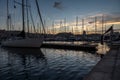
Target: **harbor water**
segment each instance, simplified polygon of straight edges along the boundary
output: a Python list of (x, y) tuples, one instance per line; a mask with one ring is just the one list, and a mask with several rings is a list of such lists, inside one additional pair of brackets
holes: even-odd
[(100, 59), (100, 58), (98, 55), (91, 53), (80, 51), (76, 51), (57, 49), (47, 49), (43, 48), (39, 49), (28, 49), (10, 48), (4, 48), (0, 47), (0, 80), (82, 80), (85, 76), (97, 63)]

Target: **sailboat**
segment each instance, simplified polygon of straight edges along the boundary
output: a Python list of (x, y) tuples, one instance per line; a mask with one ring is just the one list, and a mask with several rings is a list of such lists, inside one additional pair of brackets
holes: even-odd
[[(43, 36), (42, 36), (38, 38), (30, 38), (26, 36), (25, 31), (24, 17), (24, 8), (25, 4), (24, 6), (24, 0), (22, 0), (22, 30), (20, 34), (19, 33), (19, 37), (17, 36), (18, 37), (13, 37), (1, 42), (1, 45), (4, 47), (9, 47), (22, 48), (40, 48), (43, 42), (44, 38)], [(40, 20), (42, 21), (41, 14), (38, 16), (40, 16)], [(37, 5), (36, 3), (38, 10), (39, 8), (38, 9), (38, 4), (37, 0), (36, 1)], [(37, 12), (40, 13), (40, 11)]]

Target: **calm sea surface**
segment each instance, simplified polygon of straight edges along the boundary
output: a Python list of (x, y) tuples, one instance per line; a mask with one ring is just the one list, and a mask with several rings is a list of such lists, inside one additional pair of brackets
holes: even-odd
[(82, 80), (85, 75), (95, 66), (100, 59), (100, 58), (98, 55), (85, 52), (79, 51), (60, 50), (54, 49), (47, 49), (43, 48), (39, 49), (28, 49), (10, 48), (1, 48), (0, 46), (0, 80)]

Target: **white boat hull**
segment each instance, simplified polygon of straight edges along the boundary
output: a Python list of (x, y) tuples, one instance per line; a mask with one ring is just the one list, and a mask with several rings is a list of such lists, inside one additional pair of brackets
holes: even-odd
[(43, 42), (43, 39), (37, 39), (27, 38), (29, 39), (25, 39), (11, 40), (5, 41), (1, 43), (2, 46), (7, 47), (13, 47), (26, 48), (40, 48)]

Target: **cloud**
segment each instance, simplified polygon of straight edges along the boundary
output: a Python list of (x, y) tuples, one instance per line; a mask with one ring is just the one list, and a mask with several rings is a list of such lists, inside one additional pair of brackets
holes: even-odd
[(120, 22), (120, 14), (110, 14), (105, 16), (105, 20), (107, 23), (116, 22)]
[(115, 12), (115, 13), (101, 14), (97, 14), (93, 16), (90, 16), (88, 20), (89, 22), (87, 23), (92, 24), (95, 22), (95, 16), (97, 19), (97, 23), (101, 24), (102, 22), (102, 18), (103, 16), (103, 20), (105, 23), (109, 23), (120, 22), (120, 12)]
[(54, 3), (53, 7), (60, 10), (64, 8), (63, 7), (62, 2), (54, 2)]

